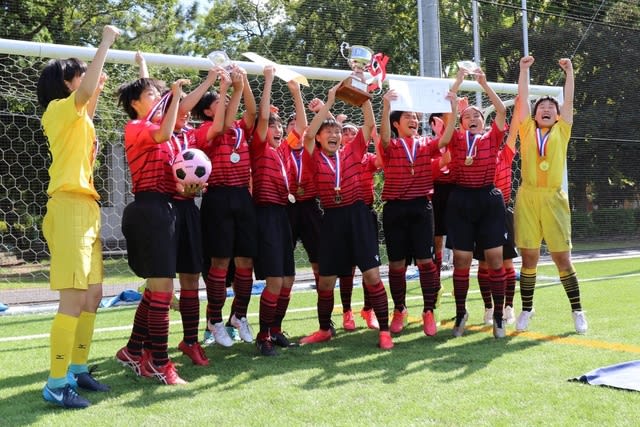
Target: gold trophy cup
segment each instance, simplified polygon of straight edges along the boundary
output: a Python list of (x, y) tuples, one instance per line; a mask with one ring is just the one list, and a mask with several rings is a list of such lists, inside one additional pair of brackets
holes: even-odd
[(373, 53), (368, 47), (357, 45), (350, 46), (347, 42), (343, 42), (340, 47), (341, 54), (348, 61), (349, 65), (353, 71), (353, 74), (342, 81), (339, 86), (336, 92), (336, 98), (354, 106), (361, 106), (363, 103), (372, 98), (371, 94), (367, 91), (367, 84), (364, 78), (364, 72), (370, 65)]

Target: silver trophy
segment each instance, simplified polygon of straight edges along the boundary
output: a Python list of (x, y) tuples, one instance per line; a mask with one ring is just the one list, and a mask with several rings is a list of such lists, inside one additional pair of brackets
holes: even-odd
[(225, 51), (220, 50), (216, 51), (213, 51), (206, 56), (214, 66), (219, 66), (223, 68), (228, 71), (232, 71), (233, 63), (228, 56)]
[(336, 93), (336, 97), (351, 105), (360, 106), (372, 97), (368, 90), (368, 86), (364, 78), (364, 72), (368, 70), (373, 56), (373, 51), (367, 47), (359, 45), (350, 46), (347, 42), (343, 42), (340, 47), (341, 55), (347, 60), (350, 67), (353, 71), (353, 75), (348, 77), (342, 81)]

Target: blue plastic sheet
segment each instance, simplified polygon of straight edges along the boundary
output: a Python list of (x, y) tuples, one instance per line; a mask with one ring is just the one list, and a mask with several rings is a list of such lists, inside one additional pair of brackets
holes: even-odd
[(571, 379), (574, 381), (579, 381), (587, 384), (605, 386), (622, 389), (636, 391), (640, 391), (640, 361), (638, 360), (613, 365), (596, 369), (581, 376)]

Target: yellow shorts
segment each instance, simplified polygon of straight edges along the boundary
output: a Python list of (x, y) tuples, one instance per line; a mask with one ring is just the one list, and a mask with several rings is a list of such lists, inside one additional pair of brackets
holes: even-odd
[(538, 188), (523, 186), (518, 189), (516, 199), (514, 216), (515, 224), (515, 239), (517, 247), (521, 249), (535, 249), (540, 248), (543, 238), (550, 252), (563, 252), (570, 251), (572, 247), (571, 238), (571, 221), (568, 196), (562, 189)]
[(50, 275), (50, 288), (56, 290), (73, 288), (87, 290), (89, 285), (102, 283), (103, 277), (102, 243), (100, 237), (100, 228), (101, 224), (99, 204), (90, 196), (66, 192), (56, 192), (49, 200), (47, 204), (47, 212), (43, 221), (43, 233), (48, 245), (51, 256)]

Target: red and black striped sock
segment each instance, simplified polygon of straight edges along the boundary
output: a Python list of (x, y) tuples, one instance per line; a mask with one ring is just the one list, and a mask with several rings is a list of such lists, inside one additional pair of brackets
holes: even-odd
[(489, 279), (494, 311), (493, 313), (494, 319), (500, 326), (503, 316), (503, 310), (505, 297), (506, 281), (505, 269), (502, 266), (498, 269), (489, 269)]
[(278, 304), (279, 296), (280, 295), (270, 292), (268, 288), (264, 288), (261, 294), (260, 300), (259, 317), (260, 330), (257, 338), (258, 341), (266, 339), (269, 334), (269, 328), (273, 326), (276, 313), (276, 309)]
[(394, 303), (394, 309), (401, 311), (406, 307), (406, 268), (396, 269), (389, 268), (388, 277), (389, 283), (389, 287), (392, 299)]
[(184, 289), (180, 291), (179, 308), (181, 316), (183, 328), (183, 338), (184, 342), (190, 345), (196, 342), (198, 338), (199, 314), (199, 306), (198, 289), (190, 289), (188, 290)]
[(168, 352), (169, 317), (170, 303), (173, 297), (173, 292), (151, 292), (151, 297), (148, 316), (149, 336), (151, 344), (153, 361), (156, 366), (163, 366), (169, 361)]
[(434, 261), (436, 268), (436, 272), (438, 277), (438, 281), (440, 281), (440, 276), (442, 267), (443, 255), (442, 251), (435, 253)]
[(435, 264), (431, 262), (418, 265), (420, 283), (423, 296), (423, 312), (434, 310), (438, 291), (438, 278)]
[(226, 280), (227, 270), (211, 267), (205, 279), (207, 299), (206, 319), (211, 321), (212, 324), (218, 323), (222, 321), (222, 309), (226, 300)]
[(334, 304), (334, 293), (333, 289), (329, 290), (318, 290), (318, 300), (317, 305), (318, 317), (320, 329), (325, 330), (329, 330), (331, 327), (331, 316)]
[(279, 331), (281, 330), (282, 322), (286, 314), (289, 304), (291, 296), (291, 292), (292, 288), (283, 286), (282, 285), (278, 299), (277, 304), (274, 323), (274, 327)]
[(479, 287), (484, 306), (486, 310), (492, 308), (492, 288), (490, 282), (490, 276), (488, 268), (481, 267), (483, 268), (478, 268), (477, 277)]
[(148, 341), (148, 316), (150, 303), (151, 293), (147, 288), (143, 293), (142, 298), (136, 310), (131, 333), (127, 346), (127, 350), (134, 356), (141, 356), (143, 347), (145, 342)]
[(505, 269), (506, 277), (505, 305), (505, 306), (509, 306), (513, 307), (513, 302), (515, 293), (516, 279), (516, 270), (513, 267)]
[(363, 295), (364, 299), (363, 310), (368, 311), (372, 309), (369, 292), (369, 287), (363, 285)]
[(234, 292), (235, 296), (232, 305), (232, 309), (231, 314), (235, 313), (236, 318), (240, 319), (247, 316), (247, 311), (251, 296), (252, 288), (253, 285), (252, 268), (236, 268), (234, 283)]
[(466, 299), (469, 287), (469, 269), (454, 268), (453, 275), (453, 290), (456, 307), (456, 317), (457, 323), (462, 320), (466, 312)]
[(339, 276), (339, 288), (342, 306), (343, 308), (343, 313), (351, 310), (351, 304), (353, 288), (353, 275), (347, 276)]
[(364, 285), (367, 290), (371, 304), (378, 320), (380, 331), (389, 331), (389, 315), (388, 298), (382, 281), (381, 281), (374, 285)]

